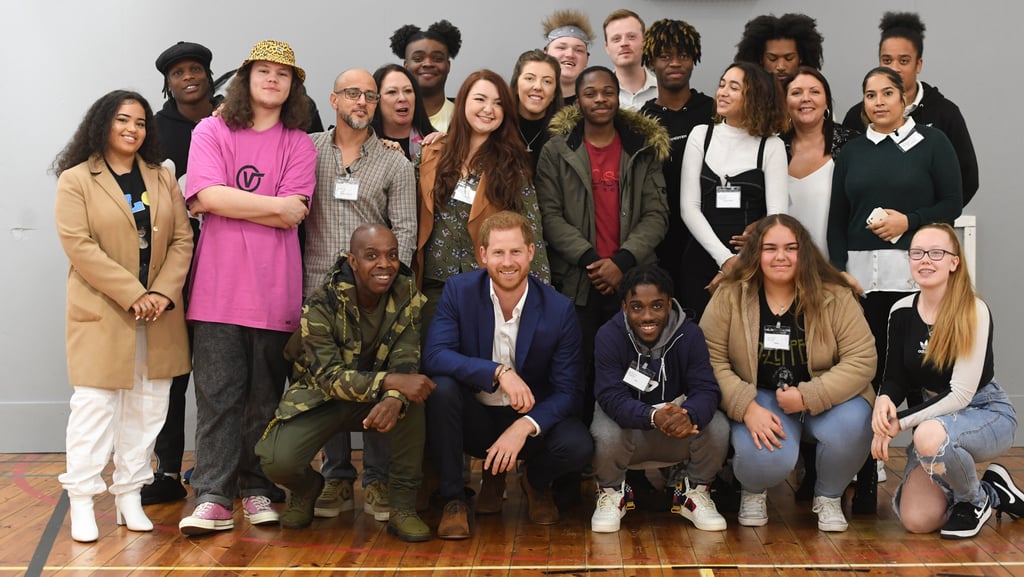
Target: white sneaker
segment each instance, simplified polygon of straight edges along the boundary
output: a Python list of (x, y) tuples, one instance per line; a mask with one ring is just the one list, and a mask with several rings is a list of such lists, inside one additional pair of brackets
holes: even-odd
[(598, 489), (596, 505), (591, 522), (593, 532), (604, 533), (618, 532), (620, 528), (620, 520), (626, 514), (627, 505), (625, 494), (625, 482), (619, 490), (613, 487)]
[(697, 529), (705, 531), (723, 531), (728, 527), (725, 518), (720, 515), (709, 493), (708, 485), (695, 485), (691, 487), (688, 478), (677, 484), (674, 493), (672, 511), (691, 521)]
[(884, 483), (887, 479), (887, 475), (884, 461), (880, 460), (876, 460), (877, 472), (877, 483)]
[(753, 493), (743, 490), (741, 493), (741, 500), (738, 518), (740, 525), (753, 527), (767, 525), (768, 519), (766, 500), (766, 491), (758, 493)]
[(813, 499), (812, 511), (818, 515), (818, 527), (820, 531), (833, 532), (841, 532), (846, 531), (848, 527), (848, 523), (842, 511), (841, 498), (830, 498), (822, 496), (815, 496)]

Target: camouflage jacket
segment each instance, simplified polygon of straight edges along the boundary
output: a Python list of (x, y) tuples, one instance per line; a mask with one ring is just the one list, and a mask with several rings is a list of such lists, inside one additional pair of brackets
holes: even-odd
[[(420, 364), (420, 315), (427, 298), (417, 291), (411, 271), (403, 264), (388, 294), (383, 297), (380, 305), (386, 307), (383, 319), (379, 344), (375, 350), (363, 350), (354, 276), (346, 257), (342, 256), (328, 273), (322, 286), (307, 298), (303, 306), (300, 327), (292, 336), (285, 350), (285, 356), (294, 362), (291, 384), (284, 394), (275, 414), (275, 420), (286, 420), (333, 399), (361, 403), (374, 403), (378, 401), (385, 376), (389, 373), (416, 374)], [(372, 367), (368, 372), (355, 370), (363, 354), (375, 355)]]

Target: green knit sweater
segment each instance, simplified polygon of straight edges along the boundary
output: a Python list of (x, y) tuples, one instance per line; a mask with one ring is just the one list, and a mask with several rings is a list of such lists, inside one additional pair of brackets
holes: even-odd
[[(918, 228), (926, 224), (941, 222), (952, 224), (962, 211), (962, 185), (956, 154), (948, 139), (940, 130), (917, 124), (916, 131), (925, 138), (904, 153), (890, 136), (876, 144), (863, 135), (849, 142), (837, 158), (833, 178), (827, 236), (831, 262), (841, 270), (845, 270), (848, 251), (861, 251), (909, 248), (910, 239)], [(897, 210), (907, 216), (909, 228), (896, 244), (884, 241), (865, 227), (868, 216), (875, 207)]]

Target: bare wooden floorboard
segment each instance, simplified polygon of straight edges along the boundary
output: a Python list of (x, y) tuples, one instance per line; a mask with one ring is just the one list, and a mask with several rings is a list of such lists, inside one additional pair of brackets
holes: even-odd
[[(145, 508), (157, 530), (140, 534), (115, 525), (113, 498), (105, 494), (94, 501), (101, 538), (91, 545), (70, 540), (70, 521), (65, 519), (46, 560), (45, 576), (110, 575), (167, 576), (360, 575), (374, 576), (439, 574), (456, 576), (589, 575), (596, 576), (737, 577), (778, 575), (823, 576), (1024, 576), (1024, 522), (993, 518), (976, 538), (962, 541), (941, 540), (937, 535), (912, 535), (903, 530), (890, 505), (906, 460), (900, 454), (887, 463), (888, 482), (880, 485), (878, 516), (849, 517), (850, 529), (842, 533), (821, 533), (809, 503), (795, 501), (792, 481), (769, 490), (769, 524), (759, 528), (740, 527), (734, 513), (725, 513), (729, 528), (723, 532), (699, 532), (686, 520), (670, 512), (629, 511), (618, 534), (595, 534), (589, 526), (593, 505), (592, 487), (583, 489), (583, 505), (563, 513), (560, 524), (546, 527), (531, 524), (517, 476), (510, 475), (502, 513), (477, 517), (472, 538), (461, 541), (434, 540), (409, 545), (386, 533), (386, 526), (362, 512), (362, 488), (356, 489), (356, 509), (332, 519), (317, 519), (309, 529), (297, 530), (249, 526), (236, 502), (235, 530), (187, 539), (177, 531), (178, 521), (193, 510), (193, 499)], [(0, 455), (0, 475), (8, 479), (0, 488), (0, 576), (23, 573), (45, 530), (62, 490), (56, 477), (64, 468), (63, 455)], [(1000, 460), (1017, 478), (1024, 479), (1024, 449), (1017, 448)], [(435, 528), (441, 512), (432, 509), (423, 516)]]

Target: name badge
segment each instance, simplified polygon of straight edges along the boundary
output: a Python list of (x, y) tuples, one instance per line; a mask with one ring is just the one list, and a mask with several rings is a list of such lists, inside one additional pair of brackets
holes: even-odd
[(622, 380), (640, 392), (646, 393), (651, 391), (658, 387), (658, 382), (655, 378), (658, 369), (651, 366), (648, 361), (642, 365), (638, 365), (637, 361), (633, 361)]
[(776, 326), (765, 326), (763, 336), (764, 349), (768, 350), (790, 350), (790, 327)]
[(457, 201), (472, 205), (475, 197), (476, 192), (465, 180), (460, 180), (455, 189), (452, 197)]
[(358, 187), (359, 183), (358, 178), (350, 175), (338, 176), (335, 181), (334, 192), (334, 198), (339, 200), (356, 201), (358, 198)]
[(741, 208), (741, 190), (739, 186), (731, 185), (716, 186), (716, 208), (722, 209), (723, 208), (736, 209)]

